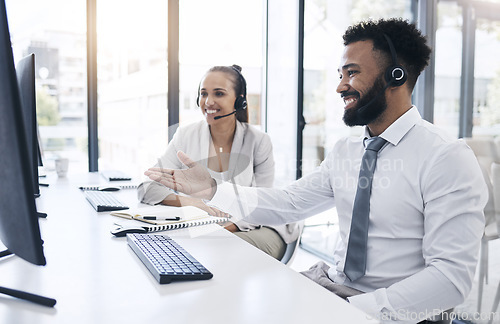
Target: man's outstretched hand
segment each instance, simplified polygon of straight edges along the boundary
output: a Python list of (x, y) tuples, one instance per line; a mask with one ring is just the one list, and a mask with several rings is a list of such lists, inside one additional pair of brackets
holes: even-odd
[(178, 159), (189, 168), (184, 170), (175, 169), (153, 168), (148, 169), (144, 174), (151, 179), (179, 192), (198, 198), (210, 200), (214, 195), (218, 186), (215, 181), (204, 167), (194, 162), (183, 152), (180, 151), (177, 154)]

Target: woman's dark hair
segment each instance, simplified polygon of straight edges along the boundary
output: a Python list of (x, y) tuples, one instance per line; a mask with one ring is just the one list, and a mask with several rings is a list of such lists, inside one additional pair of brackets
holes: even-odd
[(416, 27), (414, 24), (400, 18), (392, 18), (387, 20), (383, 19), (375, 21), (369, 20), (352, 26), (348, 28), (343, 36), (344, 46), (359, 41), (372, 40), (374, 50), (378, 50), (386, 54), (388, 65), (393, 63), (388, 42), (385, 38), (384, 34), (390, 38), (394, 46), (399, 64), (405, 67), (408, 73), (408, 82), (410, 89), (413, 89), (420, 74), (428, 64), (431, 52), (431, 50), (426, 43), (426, 39)]
[[(239, 66), (234, 64), (231, 66), (215, 66), (209, 69), (206, 73), (215, 72), (222, 72), (227, 74), (232, 82), (234, 86), (233, 88), (235, 92), (236, 96), (243, 96), (246, 102), (246, 81), (241, 72), (242, 68)], [(235, 115), (237, 120), (241, 122), (248, 122), (249, 117), (248, 114), (248, 108), (246, 109), (238, 110)]]

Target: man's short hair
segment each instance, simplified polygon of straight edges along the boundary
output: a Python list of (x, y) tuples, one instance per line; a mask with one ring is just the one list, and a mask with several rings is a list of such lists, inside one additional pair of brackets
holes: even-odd
[(343, 36), (344, 46), (359, 41), (371, 40), (373, 43), (374, 50), (378, 50), (384, 53), (387, 58), (387, 67), (392, 64), (392, 59), (389, 46), (387, 41), (383, 35), (386, 34), (391, 40), (394, 46), (399, 64), (406, 68), (408, 75), (408, 82), (410, 89), (413, 89), (420, 74), (428, 64), (430, 56), (431, 50), (426, 43), (426, 37), (421, 34), (414, 24), (400, 18), (392, 18), (387, 20), (383, 19), (375, 21), (371, 20), (365, 21), (349, 27)]

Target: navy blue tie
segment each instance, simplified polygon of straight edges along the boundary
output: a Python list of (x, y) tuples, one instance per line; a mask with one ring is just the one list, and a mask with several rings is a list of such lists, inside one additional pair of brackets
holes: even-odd
[(362, 158), (358, 181), (358, 185), (353, 208), (350, 232), (344, 268), (344, 273), (352, 282), (364, 276), (366, 268), (368, 227), (369, 227), (370, 197), (374, 170), (375, 170), (378, 152), (385, 144), (386, 140), (376, 136), (368, 145)]

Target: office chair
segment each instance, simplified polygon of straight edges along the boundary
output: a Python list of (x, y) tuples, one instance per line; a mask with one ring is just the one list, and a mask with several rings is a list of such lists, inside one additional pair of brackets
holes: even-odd
[[(485, 233), (491, 236), (496, 235), (497, 239), (499, 237), (500, 229), (500, 163), (493, 163), (491, 168), (492, 184), (495, 209), (496, 226), (490, 225), (490, 228), (486, 227)], [(495, 313), (498, 307), (500, 300), (500, 284), (499, 282), (492, 307), (491, 315)], [(493, 319), (493, 315), (490, 319), (489, 323), (492, 323)]]
[(489, 198), (484, 210), (485, 218), (485, 228), (481, 242), (479, 263), (478, 298), (477, 308), (479, 313), (481, 310), (484, 284), (488, 284), (488, 260), (489, 250), (488, 245), (489, 241), (500, 238), (499, 234), (500, 222), (500, 212), (496, 211), (500, 209), (500, 197), (494, 193), (500, 191), (500, 179), (493, 181), (492, 171), (494, 171), (497, 178), (500, 177), (500, 171), (498, 163), (500, 161), (497, 148), (494, 138), (466, 138), (465, 141), (474, 152), (479, 163), (486, 183), (488, 188)]
[(300, 235), (296, 240), (292, 242), (287, 244), (285, 252), (283, 256), (280, 261), (282, 263), (288, 265), (292, 262), (294, 258), (297, 251), (298, 246), (300, 243)]
[(300, 241), (304, 226), (303, 222), (301, 222), (296, 225), (300, 227), (300, 229), (298, 238), (294, 241), (290, 243), (287, 244), (285, 252), (283, 256), (280, 261), (282, 263), (288, 265), (290, 265), (295, 257), (298, 248), (300, 243)]
[(454, 309), (453, 308), (442, 312), (440, 316), (439, 314), (436, 318), (436, 320), (425, 320), (418, 323), (416, 324), (451, 324), (452, 322), (452, 314)]

